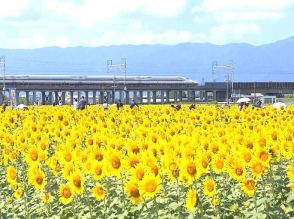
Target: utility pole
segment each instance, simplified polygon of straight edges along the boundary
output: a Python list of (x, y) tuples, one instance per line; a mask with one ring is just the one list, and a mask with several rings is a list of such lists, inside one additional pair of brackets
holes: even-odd
[(229, 84), (231, 81), (231, 93), (233, 93), (233, 89), (234, 89), (233, 85), (234, 81), (234, 65), (232, 60), (231, 59), (231, 63), (226, 65), (218, 65), (218, 64), (215, 60), (212, 65), (212, 81), (215, 82), (216, 82), (215, 76), (217, 68), (221, 68), (226, 70), (226, 75), (227, 89), (226, 94), (227, 92), (227, 103), (229, 103)]
[[(107, 73), (110, 74), (111, 74), (111, 72), (114, 67), (118, 67), (120, 71), (124, 73), (124, 88), (123, 88), (125, 92), (125, 98), (126, 96), (127, 89), (126, 82), (126, 77), (127, 69), (126, 58), (122, 58), (120, 64), (114, 64), (113, 65), (112, 60), (108, 60), (107, 63)], [(113, 101), (115, 97), (115, 88), (117, 87), (115, 83), (115, 74), (113, 71), (113, 88), (114, 94)]]
[(123, 67), (124, 77), (124, 91), (127, 91), (126, 82), (126, 68), (127, 70), (126, 62), (126, 58), (122, 58), (121, 63), (121, 67)]
[(2, 99), (2, 104), (4, 101), (5, 93), (6, 89), (5, 84), (5, 74), (6, 70), (5, 65), (5, 56), (0, 56), (0, 69), (3, 69), (3, 85), (2, 96), (3, 94)]
[(212, 82), (216, 82), (215, 74), (216, 70), (216, 68), (218, 65), (216, 61), (215, 60), (212, 64)]
[[(111, 74), (112, 66), (113, 68), (112, 61), (112, 60), (107, 60), (107, 74)], [(116, 88), (115, 83), (115, 76), (113, 71), (113, 86), (112, 86), (113, 88), (113, 92), (114, 96), (112, 97), (113, 101), (114, 104), (115, 100), (115, 86)]]

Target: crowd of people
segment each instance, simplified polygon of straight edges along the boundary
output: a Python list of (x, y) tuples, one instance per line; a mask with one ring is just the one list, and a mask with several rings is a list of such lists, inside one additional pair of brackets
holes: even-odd
[[(80, 110), (84, 110), (88, 104), (84, 96), (83, 95), (80, 99), (76, 98), (74, 98), (73, 105), (73, 110), (75, 111)], [(241, 111), (245, 108), (249, 107), (249, 101), (245, 101), (243, 102), (237, 102), (239, 111)], [(263, 102), (260, 100), (262, 99), (258, 99), (252, 104), (252, 108), (263, 108)], [(108, 110), (108, 98), (105, 94), (103, 98), (103, 102), (102, 106), (104, 110)], [(129, 104), (130, 109), (132, 109), (135, 107), (140, 107), (138, 103), (136, 102), (134, 98), (132, 98)], [(115, 105), (117, 109), (118, 110), (124, 106), (124, 105), (120, 99), (118, 99), (115, 103)], [(178, 111), (182, 109), (181, 103), (177, 103), (179, 104), (171, 104), (171, 107)], [(63, 102), (59, 96), (58, 100), (52, 103), (53, 106), (62, 106)], [(1, 112), (5, 112), (6, 109), (9, 104), (7, 103), (3, 103), (2, 106)], [(192, 110), (196, 108), (196, 105), (197, 104), (194, 103), (190, 104), (189, 109)], [(227, 107), (230, 107), (229, 103), (228, 105), (224, 105)], [(284, 108), (286, 107), (285, 105)]]

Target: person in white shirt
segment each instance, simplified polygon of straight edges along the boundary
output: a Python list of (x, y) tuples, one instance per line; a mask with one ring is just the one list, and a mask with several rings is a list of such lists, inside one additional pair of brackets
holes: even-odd
[(73, 106), (74, 110), (78, 110), (79, 108), (79, 106), (77, 98), (74, 98), (74, 101)]

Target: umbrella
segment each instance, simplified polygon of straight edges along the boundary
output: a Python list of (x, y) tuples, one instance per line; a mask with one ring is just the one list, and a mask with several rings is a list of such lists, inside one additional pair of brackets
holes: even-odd
[(23, 104), (19, 104), (16, 108), (17, 109), (24, 109), (24, 110), (28, 109), (28, 106), (27, 106)]
[(238, 103), (245, 103), (250, 102), (250, 99), (246, 97), (242, 97), (244, 98), (240, 98), (237, 102)]
[(273, 107), (276, 109), (286, 108), (286, 104), (281, 102), (277, 102), (273, 104)]

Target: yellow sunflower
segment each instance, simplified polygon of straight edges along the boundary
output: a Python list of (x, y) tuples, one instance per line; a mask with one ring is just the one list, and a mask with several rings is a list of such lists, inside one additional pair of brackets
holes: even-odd
[(189, 189), (186, 195), (186, 207), (189, 212), (192, 212), (194, 209), (197, 203), (197, 194), (195, 189)]
[(70, 180), (70, 184), (72, 187), (72, 189), (75, 193), (80, 195), (81, 194), (84, 192), (84, 186), (85, 182), (84, 178), (79, 171), (75, 171), (71, 176)]
[(256, 186), (256, 181), (252, 178), (248, 178), (250, 179), (246, 179), (242, 184), (241, 187), (244, 192), (249, 196), (253, 196), (255, 192)]
[(53, 200), (53, 198), (51, 194), (46, 192), (47, 193), (44, 193), (41, 197), (42, 202), (45, 203), (51, 203)]
[(139, 164), (134, 167), (136, 168), (132, 168), (131, 171), (132, 176), (136, 178), (136, 179), (140, 181), (143, 180), (144, 176), (151, 171), (146, 169), (146, 165), (145, 165), (141, 163), (139, 163)]
[(152, 175), (154, 174), (149, 174), (145, 176), (142, 181), (139, 182), (139, 186), (141, 193), (142, 191), (143, 197), (149, 198), (152, 198), (156, 196), (161, 190), (162, 185), (161, 184), (161, 179), (157, 176)]
[(292, 163), (288, 165), (287, 169), (287, 173), (288, 177), (291, 182), (294, 182), (294, 163)]
[(28, 165), (32, 166), (30, 165), (37, 165), (40, 161), (41, 156), (40, 149), (35, 147), (31, 147), (26, 155), (26, 160), (28, 164)]
[(109, 150), (108, 156), (108, 160), (107, 164), (108, 166), (108, 170), (110, 174), (116, 176), (118, 178), (120, 178), (121, 171), (123, 170), (123, 165), (124, 161), (122, 155), (116, 150)]
[(92, 174), (94, 179), (97, 180), (101, 180), (104, 176), (105, 173), (103, 163), (99, 162), (96, 161), (93, 165), (91, 173)]
[(256, 160), (252, 161), (251, 167), (251, 171), (252, 175), (256, 177), (256, 178), (260, 178), (262, 176), (264, 168), (263, 164), (259, 160)]
[(21, 188), (19, 188), (15, 190), (13, 194), (13, 195), (16, 199), (20, 199), (23, 195), (23, 189)]
[(61, 184), (58, 191), (59, 201), (63, 204), (65, 205), (71, 203), (73, 201), (74, 195), (74, 194), (70, 185), (68, 184)]
[(214, 195), (216, 192), (217, 187), (215, 182), (214, 179), (210, 178), (208, 178), (204, 180), (203, 185), (203, 189), (204, 195), (211, 197), (214, 196)]
[(29, 169), (27, 173), (28, 177), (28, 181), (35, 189), (40, 190), (44, 189), (45, 186), (47, 181), (46, 182), (46, 177), (43, 171), (41, 170), (37, 167), (33, 167)]
[(15, 167), (11, 166), (10, 165), (7, 169), (7, 172), (6, 177), (7, 181), (10, 185), (14, 185), (16, 184), (17, 176), (17, 169)]
[(105, 197), (105, 187), (103, 185), (97, 184), (97, 185), (93, 187), (92, 191), (92, 195), (95, 199), (96, 197), (96, 200), (100, 201), (104, 199)]
[(128, 181), (125, 185), (125, 190), (129, 198), (133, 204), (137, 204), (142, 202), (143, 201), (143, 197), (141, 196), (139, 188), (138, 181), (134, 180), (132, 180)]

